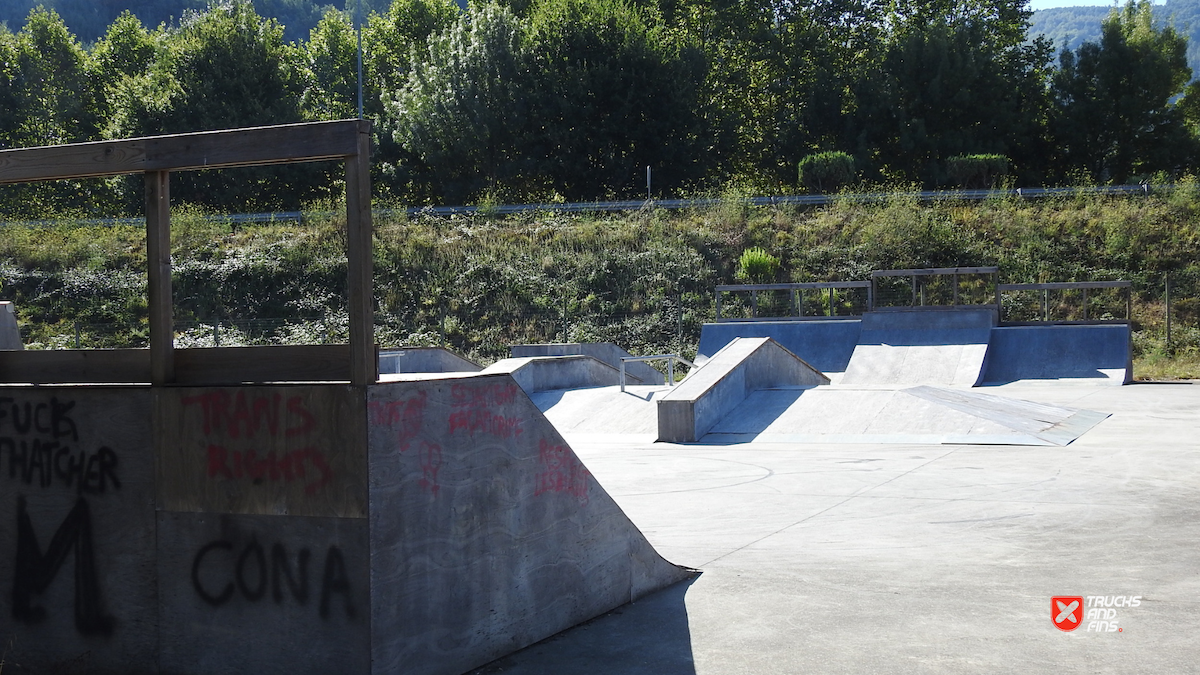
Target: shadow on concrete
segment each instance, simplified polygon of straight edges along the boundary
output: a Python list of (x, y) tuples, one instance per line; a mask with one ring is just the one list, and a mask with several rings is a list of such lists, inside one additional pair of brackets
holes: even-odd
[(559, 673), (569, 675), (695, 675), (691, 638), (685, 601), (686, 592), (698, 577), (699, 573), (692, 577), (575, 627), (559, 633), (531, 646), (471, 671), (464, 675), (529, 674)]

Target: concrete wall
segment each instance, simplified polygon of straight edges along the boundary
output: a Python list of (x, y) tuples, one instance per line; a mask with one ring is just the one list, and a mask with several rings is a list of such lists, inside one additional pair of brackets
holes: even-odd
[(856, 319), (826, 320), (740, 322), (707, 323), (703, 325), (698, 352), (698, 360), (709, 358), (735, 338), (740, 337), (769, 337), (822, 373), (839, 373), (845, 371), (858, 340), (861, 321)]
[(511, 377), (498, 375), (378, 385), (370, 388), (372, 643), (373, 672), (455, 675), (547, 637), (690, 575), (661, 559)]
[(785, 386), (814, 386), (830, 383), (827, 377), (770, 338), (735, 338), (658, 402), (658, 440), (666, 442), (693, 442), (697, 440), (741, 403), (755, 390)]
[[(619, 370), (591, 356), (566, 356), (511, 358), (499, 361), (480, 372), (487, 374), (505, 374), (511, 376), (527, 394), (550, 390), (613, 385), (619, 384)], [(644, 384), (639, 378), (627, 372), (626, 377), (627, 384)]]
[(451, 377), (359, 388), (336, 384), (221, 387), (0, 387), (0, 534), (0, 602), (0, 625), (5, 661), (36, 672), (215, 674), (231, 673), (459, 674), (690, 575), (659, 557), (513, 380), (504, 376)]
[(1032, 326), (998, 327), (992, 330), (982, 382), (987, 384), (1036, 379), (1070, 379), (1077, 378), (1123, 384), (1133, 379), (1130, 327), (1126, 325), (1048, 325)]
[(15, 306), (11, 301), (0, 302), (0, 350), (24, 350), (15, 313)]
[(150, 673), (156, 670), (159, 616), (155, 559), (154, 460), (152, 447), (150, 391), (146, 388), (20, 387), (0, 387), (0, 542), (0, 631), (6, 664), (19, 664), (34, 671), (76, 661), (68, 672), (109, 673)]
[[(510, 347), (510, 356), (515, 358), (545, 356), (585, 355), (590, 356), (615, 368), (619, 368), (621, 358), (632, 356), (629, 352), (611, 343), (551, 343), (547, 344), (514, 345)], [(638, 378), (642, 384), (656, 385), (666, 383), (662, 373), (644, 362), (627, 362), (626, 367), (627, 373)]]
[(368, 673), (370, 640), (369, 534), (367, 512), (366, 408), (362, 390), (345, 385), (258, 386), (154, 389), (158, 462), (157, 569), (160, 619), (159, 666), (163, 673), (195, 674), (246, 673)]
[(380, 350), (379, 355), (379, 374), (420, 373), (469, 372), (477, 372), (482, 369), (480, 365), (444, 348), (434, 347), (410, 347), (392, 350)]

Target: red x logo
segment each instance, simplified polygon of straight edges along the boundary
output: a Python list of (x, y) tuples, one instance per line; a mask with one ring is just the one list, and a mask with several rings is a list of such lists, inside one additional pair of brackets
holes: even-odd
[(1084, 598), (1080, 596), (1056, 596), (1051, 598), (1051, 617), (1055, 627), (1063, 631), (1072, 631), (1079, 627), (1083, 619), (1084, 611)]

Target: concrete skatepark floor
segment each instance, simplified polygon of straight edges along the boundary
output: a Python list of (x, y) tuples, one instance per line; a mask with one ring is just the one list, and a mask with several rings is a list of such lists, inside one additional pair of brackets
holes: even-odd
[[(1066, 447), (887, 444), (798, 444), (668, 445), (590, 434), (571, 438), (576, 453), (664, 557), (702, 571), (698, 576), (481, 668), (476, 673), (672, 674), (791, 673), (1198, 672), (1200, 648), (1193, 637), (1200, 613), (1200, 386), (1188, 383), (1124, 386), (1014, 384), (974, 391), (1113, 414)], [(1057, 630), (1047, 615), (1052, 596), (1142, 596), (1138, 607), (1114, 609), (1120, 632)]]

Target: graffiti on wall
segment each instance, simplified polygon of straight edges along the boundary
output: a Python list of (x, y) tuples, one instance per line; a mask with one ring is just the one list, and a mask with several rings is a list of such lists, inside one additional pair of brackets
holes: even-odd
[[(307, 407), (301, 396), (285, 397), (279, 393), (257, 394), (239, 390), (218, 389), (182, 399), (183, 408), (200, 411), (202, 433), (207, 440), (205, 450), (207, 478), (235, 480), (247, 478), (257, 485), (267, 481), (303, 484), (306, 494), (315, 494), (330, 484), (333, 479), (333, 471), (324, 453), (313, 446), (303, 444), (319, 428), (317, 418)], [(302, 447), (284, 450), (275, 448), (278, 439), (296, 439)]]
[(18, 494), (16, 500), (16, 539), (11, 598), (13, 619), (26, 624), (37, 624), (46, 620), (50, 612), (37, 601), (60, 576), (69, 559), (73, 559), (74, 621), (77, 630), (84, 635), (110, 635), (115, 621), (105, 611), (96, 564), (91, 507), (85, 495), (94, 497), (121, 490), (117, 452), (106, 446), (81, 448), (79, 428), (72, 416), (77, 402), (52, 396), (45, 400), (16, 400), (11, 397), (0, 397), (0, 476), (32, 488), (75, 492), (75, 498), (43, 549), (25, 495)]
[(312, 600), (320, 617), (326, 619), (339, 615), (353, 619), (357, 614), (352, 600), (350, 579), (341, 549), (335, 545), (328, 547), (320, 566), (319, 593), (316, 597), (311, 593), (313, 576), (310, 572), (311, 550), (306, 547), (297, 548), (294, 557), (280, 541), (266, 547), (253, 537), (249, 542), (239, 546), (225, 539), (211, 541), (199, 549), (193, 558), (191, 573), (192, 587), (198, 597), (212, 607), (220, 607), (238, 598), (251, 603), (270, 600), (277, 605), (292, 603), (306, 608)]

